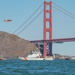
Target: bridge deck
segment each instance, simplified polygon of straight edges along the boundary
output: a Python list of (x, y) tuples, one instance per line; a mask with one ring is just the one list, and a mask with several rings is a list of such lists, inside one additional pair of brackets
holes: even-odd
[(34, 40), (29, 42), (35, 42), (33, 43), (37, 42), (41, 43), (46, 42), (59, 43), (67, 42), (71, 42), (75, 41), (75, 38), (60, 38), (62, 39), (58, 39), (46, 40)]

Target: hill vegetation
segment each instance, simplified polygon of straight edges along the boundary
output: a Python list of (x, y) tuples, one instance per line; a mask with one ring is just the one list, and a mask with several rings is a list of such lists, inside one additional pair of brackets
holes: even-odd
[(8, 33), (0, 31), (0, 57), (3, 56), (1, 57), (12, 58), (16, 58), (20, 56), (27, 56), (27, 53), (28, 55), (31, 51), (36, 49), (36, 48), (35, 44), (31, 43), (30, 42), (15, 35)]

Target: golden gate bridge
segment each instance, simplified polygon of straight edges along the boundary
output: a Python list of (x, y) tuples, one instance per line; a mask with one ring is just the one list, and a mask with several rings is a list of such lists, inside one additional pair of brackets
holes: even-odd
[[(71, 17), (74, 18), (75, 15), (74, 14), (66, 10), (54, 3), (52, 3), (52, 1), (48, 2), (45, 0), (44, 3), (43, 3), (39, 6), (39, 8), (15, 31), (13, 33), (17, 32), (39, 9), (42, 5), (44, 5), (44, 9), (33, 19), (32, 20), (29, 24), (28, 23), (26, 27), (23, 28), (17, 35), (19, 35), (21, 32), (24, 31), (27, 27), (30, 26), (31, 23), (42, 13), (42, 11), (44, 11), (44, 15), (43, 16), (44, 16), (44, 23), (43, 23), (43, 39), (42, 40), (33, 40), (29, 42), (33, 42), (33, 43), (42, 43), (43, 44), (43, 55), (45, 58), (46, 56), (52, 56), (53, 54), (52, 54), (52, 45), (54, 43), (72, 42), (75, 41), (75, 37), (74, 38), (58, 38), (58, 39), (54, 39), (52, 37), (53, 36), (52, 30), (53, 30), (53, 23), (52, 23), (52, 17), (54, 16), (52, 14), (53, 12), (52, 12), (52, 7), (53, 7), (61, 12)], [(60, 9), (64, 10), (65, 12), (63, 12), (57, 8), (58, 6)], [(52, 4), (56, 5), (57, 7), (54, 6), (52, 6)], [(47, 8), (47, 6), (49, 7)], [(67, 12), (66, 14), (65, 12)], [(68, 12), (69, 14), (67, 14)], [(71, 14), (71, 15), (70, 15)]]

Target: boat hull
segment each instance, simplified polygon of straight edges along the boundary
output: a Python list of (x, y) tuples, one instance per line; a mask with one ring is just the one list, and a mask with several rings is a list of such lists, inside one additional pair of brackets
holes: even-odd
[(19, 57), (20, 60), (55, 60), (52, 58), (36, 58), (24, 57)]
[(46, 60), (43, 58), (26, 58), (26, 60)]
[(26, 60), (55, 60), (52, 58), (26, 58)]
[(7, 60), (4, 58), (0, 58), (0, 60)]

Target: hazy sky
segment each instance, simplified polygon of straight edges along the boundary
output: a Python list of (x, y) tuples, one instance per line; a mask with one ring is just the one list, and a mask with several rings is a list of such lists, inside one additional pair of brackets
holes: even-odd
[[(0, 31), (4, 31), (12, 34), (15, 30), (25, 22), (33, 13), (43, 2), (45, 0), (0, 0)], [(72, 17), (65, 14), (61, 12), (60, 8), (59, 8), (53, 4), (53, 15), (52, 13), (53, 17), (53, 38), (68, 38), (75, 37), (75, 18)], [(23, 38), (29, 40), (43, 39), (43, 12), (42, 12), (36, 20), (32, 23), (31, 23), (29, 27), (28, 27), (20, 34), (18, 36)], [(75, 42), (67, 42), (69, 43), (58, 44), (54, 43), (56, 44), (53, 44), (53, 53), (56, 53), (66, 55), (66, 54), (69, 55), (73, 56), (74, 55), (75, 57)], [(69, 11), (73, 13), (75, 13), (75, 0), (52, 0), (53, 2), (54, 3)], [(43, 10), (43, 4), (42, 6), (30, 20), (19, 30), (15, 33), (13, 34), (17, 34), (18, 33), (27, 25), (39, 14), (39, 11), (40, 13), (42, 9)], [(4, 22), (4, 20), (6, 20), (10, 19), (13, 21), (9, 23), (10, 22)], [(49, 1), (51, 0), (46, 0)]]

